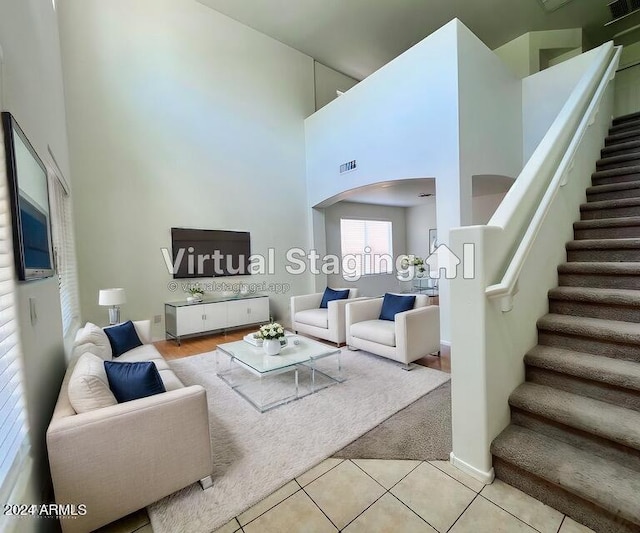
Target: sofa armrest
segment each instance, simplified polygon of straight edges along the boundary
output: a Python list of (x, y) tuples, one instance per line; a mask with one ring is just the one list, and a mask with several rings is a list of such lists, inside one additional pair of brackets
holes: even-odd
[(349, 329), (352, 324), (359, 322), (378, 319), (382, 308), (383, 298), (371, 298), (354, 301), (347, 300), (346, 313), (346, 323), (347, 335), (349, 335)]
[(67, 521), (63, 526), (65, 531), (92, 530), (153, 502), (211, 474), (212, 460), (206, 392), (202, 386), (196, 385), (80, 414), (54, 418), (49, 426), (46, 438), (56, 501), (60, 503), (83, 503), (87, 505), (87, 515), (80, 520)]
[(323, 297), (323, 293), (316, 293), (297, 296), (292, 296), (290, 300), (291, 314), (291, 318), (292, 324), (295, 323), (295, 314), (300, 311), (319, 308)]
[(399, 355), (405, 355), (407, 363), (430, 353), (435, 352), (440, 350), (440, 329), (439, 306), (426, 306), (395, 314), (396, 332), (396, 345)]
[(346, 305), (359, 301), (371, 299), (367, 297), (361, 297), (359, 298), (352, 298), (328, 301), (328, 322), (329, 330), (336, 331), (340, 326), (345, 324), (346, 316)]

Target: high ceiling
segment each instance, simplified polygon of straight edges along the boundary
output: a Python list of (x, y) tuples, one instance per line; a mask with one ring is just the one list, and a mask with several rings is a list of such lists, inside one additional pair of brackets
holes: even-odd
[(603, 26), (610, 18), (606, 0), (573, 0), (549, 14), (542, 6), (542, 0), (196, 0), (201, 3), (305, 53), (324, 64), (359, 80), (366, 77), (455, 17), (459, 19), (492, 49), (530, 31), (582, 27), (589, 45), (594, 46), (611, 39), (616, 34), (640, 24), (640, 15), (637, 13), (607, 27)]

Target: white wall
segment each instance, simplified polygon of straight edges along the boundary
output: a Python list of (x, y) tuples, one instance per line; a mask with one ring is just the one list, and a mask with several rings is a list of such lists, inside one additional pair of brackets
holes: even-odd
[[(406, 209), (402, 207), (394, 207), (348, 202), (342, 201), (324, 209), (327, 253), (341, 257), (341, 245), (340, 218), (390, 221), (392, 225), (393, 257), (407, 253)], [(340, 275), (332, 274), (328, 275), (328, 285), (332, 287), (358, 287), (361, 296), (378, 296), (388, 292), (398, 292), (402, 287), (395, 274), (391, 274), (367, 275), (354, 282), (348, 282)]]
[(525, 163), (529, 159), (565, 104), (569, 96), (593, 60), (596, 50), (592, 50), (565, 62), (527, 77), (522, 82), (523, 114), (523, 152)]
[(423, 259), (429, 255), (429, 229), (437, 229), (437, 221), (436, 196), (424, 199), (424, 204), (406, 208), (407, 248), (407, 254), (412, 254), (422, 257)]
[(504, 198), (506, 194), (506, 193), (491, 194), (489, 195), (477, 196), (473, 198), (472, 207), (472, 225), (486, 225), (489, 221)]
[[(485, 291), (487, 287), (500, 282), (512, 256), (531, 222), (541, 197), (555, 173), (556, 164), (564, 155), (573, 133), (559, 127), (567, 121), (578, 122), (583, 116), (564, 114), (518, 177), (487, 225), (455, 229), (451, 233), (453, 251), (459, 254), (464, 244), (473, 244), (475, 249), (475, 274), (467, 279), (459, 277), (451, 282), (452, 311), (457, 315), (452, 325), (452, 407), (453, 463), (481, 479), (489, 482), (492, 477), (490, 443), (510, 421), (508, 396), (524, 379), (523, 357), (537, 342), (536, 322), (548, 309), (547, 291), (557, 285), (557, 265), (566, 260), (565, 243), (573, 237), (572, 223), (579, 218), (579, 204), (585, 201), (585, 193), (609, 125), (613, 99), (613, 88), (610, 84), (594, 123), (586, 131), (566, 183), (553, 198), (547, 215), (534, 241), (518, 279), (518, 288), (511, 311), (503, 312), (500, 301), (489, 299)], [(585, 76), (602, 76), (602, 62), (608, 58), (611, 48), (603, 44)], [(572, 94), (574, 102), (578, 95)]]
[[(457, 145), (458, 116), (455, 95), (457, 91), (457, 21), (452, 21), (356, 85), (344, 95), (319, 110), (305, 121), (307, 162), (308, 204), (314, 206), (346, 190), (382, 181), (424, 176), (438, 176), (457, 177), (458, 158)], [(342, 176), (339, 172), (340, 164), (356, 159), (359, 168)]]
[(640, 111), (640, 63), (634, 65), (630, 65), (618, 71), (616, 75), (615, 84), (615, 92), (614, 115), (616, 117)]
[(581, 28), (566, 29), (528, 32), (494, 50), (515, 76), (522, 78), (540, 71), (548, 66), (572, 57), (583, 50), (583, 37)]
[[(59, 8), (72, 164), (77, 178), (74, 203), (80, 268), (81, 297), (85, 318), (103, 324), (107, 321), (107, 310), (97, 306), (98, 289), (115, 286), (126, 288), (127, 302), (122, 309), (124, 318), (147, 318), (163, 314), (163, 302), (185, 298), (184, 292), (169, 290), (172, 279), (165, 267), (160, 248), (169, 247), (171, 226), (251, 231), (252, 253), (266, 254), (269, 247), (276, 248), (275, 274), (216, 279), (223, 283), (291, 283), (290, 293), (269, 292), (272, 314), (288, 323), (290, 294), (308, 292), (311, 286), (310, 275), (290, 276), (284, 269), (284, 254), (288, 248), (309, 246), (307, 227), (299, 222), (307, 219), (305, 176), (304, 118), (313, 112), (313, 59), (191, 0), (61, 1)], [(164, 335), (163, 323), (154, 327), (155, 338)]]
[(337, 98), (337, 91), (345, 92), (357, 84), (358, 80), (350, 77), (320, 63), (314, 60), (315, 99), (315, 110), (322, 108), (330, 102)]
[[(47, 145), (51, 147), (63, 172), (70, 179), (58, 32), (52, 3), (38, 0), (8, 0), (0, 3), (0, 46), (3, 50), (0, 103), (3, 109), (11, 112), (42, 159), (46, 161), (48, 157)], [(65, 366), (59, 294), (56, 278), (19, 283), (17, 293), (20, 333), (25, 374), (26, 395), (34, 462), (34, 476), (27, 491), (39, 499), (48, 490), (50, 483), (44, 439), (44, 435), (57, 397)], [(38, 319), (33, 325), (29, 318), (29, 299), (33, 299)], [(28, 524), (36, 527), (37, 521), (33, 520)]]

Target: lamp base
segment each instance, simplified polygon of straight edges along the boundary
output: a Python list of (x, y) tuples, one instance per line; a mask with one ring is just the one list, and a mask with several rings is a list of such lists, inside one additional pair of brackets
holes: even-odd
[(109, 324), (112, 325), (118, 324), (120, 321), (120, 310), (119, 306), (113, 306), (109, 308)]

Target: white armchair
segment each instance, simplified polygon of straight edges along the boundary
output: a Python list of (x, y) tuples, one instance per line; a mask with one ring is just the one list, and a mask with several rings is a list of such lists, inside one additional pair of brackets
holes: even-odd
[(339, 346), (345, 344), (346, 340), (345, 325), (345, 308), (347, 303), (358, 299), (358, 289), (351, 288), (347, 299), (329, 301), (326, 309), (320, 307), (324, 292), (291, 297), (290, 303), (292, 327), (294, 331), (330, 341)]
[(406, 370), (410, 363), (426, 355), (440, 351), (440, 323), (438, 306), (428, 306), (429, 298), (425, 295), (417, 295), (413, 309), (395, 314), (395, 321), (379, 319), (382, 307), (383, 297), (350, 303), (346, 307), (346, 327), (347, 343), (350, 349), (361, 349), (403, 363)]

